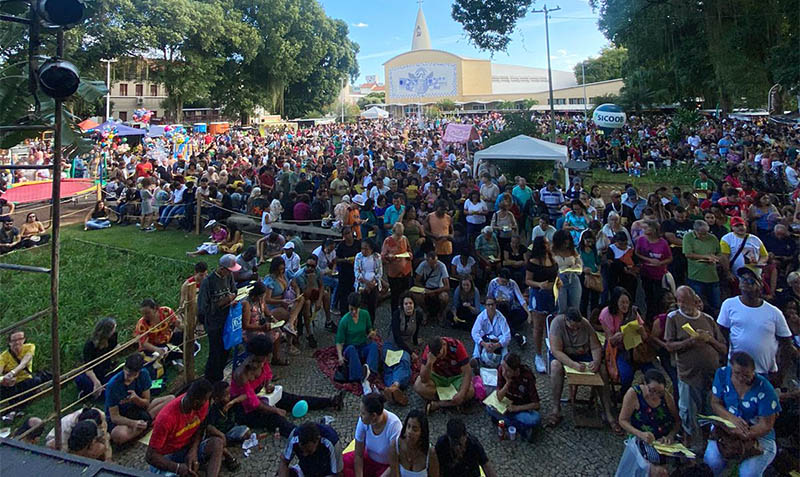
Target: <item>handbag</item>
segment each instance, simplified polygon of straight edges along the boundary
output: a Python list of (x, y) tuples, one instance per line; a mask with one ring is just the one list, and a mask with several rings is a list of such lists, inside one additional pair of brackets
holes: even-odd
[(223, 330), (223, 340), (224, 348), (228, 350), (242, 343), (242, 307), (241, 303), (236, 303), (230, 306), (228, 315)]
[(721, 456), (727, 460), (743, 460), (763, 454), (763, 449), (760, 448), (758, 440), (754, 438), (744, 438), (737, 434), (730, 432), (726, 426), (719, 426), (715, 425), (712, 430), (709, 439), (717, 441), (717, 446)]
[(603, 287), (602, 276), (598, 273), (584, 273), (584, 285), (587, 289), (598, 292), (603, 292)]

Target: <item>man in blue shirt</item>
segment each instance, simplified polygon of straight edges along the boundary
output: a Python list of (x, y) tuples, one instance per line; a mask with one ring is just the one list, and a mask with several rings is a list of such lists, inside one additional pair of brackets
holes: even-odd
[(399, 193), (394, 193), (392, 199), (393, 205), (387, 208), (384, 213), (384, 220), (383, 229), (390, 230), (396, 222), (400, 221), (405, 211), (405, 208), (403, 204), (403, 196)]
[(164, 396), (151, 400), (150, 391), (152, 383), (149, 373), (144, 367), (144, 359), (141, 354), (136, 353), (127, 357), (123, 369), (115, 374), (107, 383), (105, 397), (105, 410), (111, 439), (117, 446), (139, 438), (147, 429), (160, 411), (174, 396), (170, 395)]
[(720, 156), (724, 158), (728, 154), (730, 146), (733, 145), (729, 134), (725, 134), (723, 138), (718, 141), (718, 148)]
[(518, 205), (521, 210), (525, 210), (526, 205), (529, 201), (533, 200), (533, 193), (532, 189), (527, 186), (525, 177), (518, 177), (518, 185), (514, 187), (512, 191), (512, 195), (515, 201)]

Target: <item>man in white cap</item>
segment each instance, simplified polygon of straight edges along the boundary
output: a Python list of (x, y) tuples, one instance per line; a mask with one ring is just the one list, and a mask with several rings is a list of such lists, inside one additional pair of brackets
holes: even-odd
[(213, 382), (221, 381), (228, 356), (228, 351), (224, 348), (223, 335), (223, 329), (228, 316), (229, 310), (237, 295), (237, 287), (232, 273), (241, 270), (241, 265), (237, 263), (235, 255), (225, 254), (219, 260), (219, 267), (204, 279), (200, 287), (198, 298), (198, 316), (203, 323), (208, 334), (209, 344), (209, 354), (205, 369), (205, 377)]
[(300, 257), (295, 251), (295, 242), (287, 241), (283, 247), (284, 252), (281, 256), (285, 265), (285, 273), (288, 280), (292, 279), (298, 271), (300, 267)]

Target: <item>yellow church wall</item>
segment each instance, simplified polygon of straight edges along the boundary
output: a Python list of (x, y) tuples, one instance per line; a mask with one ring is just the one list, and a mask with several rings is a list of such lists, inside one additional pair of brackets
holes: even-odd
[(480, 60), (464, 59), (461, 63), (461, 68), (460, 77), (461, 85), (459, 98), (471, 95), (482, 95), (491, 94), (492, 90), (492, 83), (491, 62), (487, 60)]

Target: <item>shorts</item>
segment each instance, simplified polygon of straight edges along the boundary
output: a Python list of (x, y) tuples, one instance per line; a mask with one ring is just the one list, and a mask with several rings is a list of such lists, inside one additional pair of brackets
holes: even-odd
[[(190, 445), (185, 447), (175, 452), (164, 456), (166, 458), (175, 463), (181, 464), (185, 464)], [(208, 442), (208, 439), (201, 441), (198, 447), (197, 457), (200, 464), (204, 464), (209, 460), (205, 454), (205, 448)], [(148, 470), (152, 473), (162, 475), (177, 475), (175, 472), (159, 469), (151, 465)]]
[(449, 377), (440, 376), (435, 373), (431, 372), (431, 379), (437, 387), (447, 387), (451, 385), (457, 390), (459, 390), (462, 384), (463, 378), (461, 374), (455, 376)]
[[(149, 427), (152, 422), (153, 418), (146, 409), (133, 405), (119, 405), (119, 414), (126, 418), (134, 420), (142, 420), (147, 422)], [(107, 423), (107, 430), (110, 434), (115, 425), (110, 418), (109, 414), (106, 419)]]
[(537, 312), (547, 314), (552, 313), (555, 309), (555, 299), (552, 290), (544, 290), (535, 288), (531, 288), (529, 292), (530, 297), (529, 299), (530, 303), (529, 304), (531, 309)]

